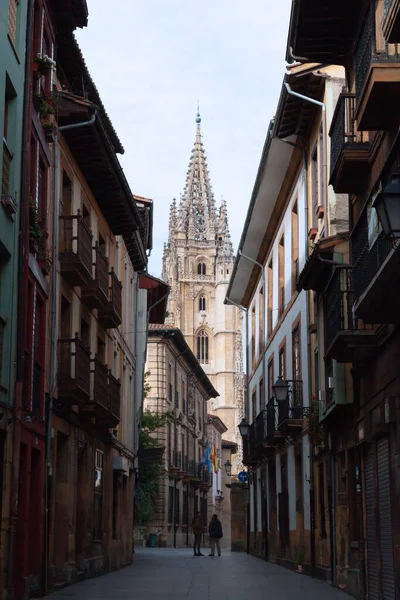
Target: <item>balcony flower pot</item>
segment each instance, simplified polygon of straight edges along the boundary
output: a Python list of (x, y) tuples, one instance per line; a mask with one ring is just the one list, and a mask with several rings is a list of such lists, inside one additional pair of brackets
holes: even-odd
[(46, 55), (39, 54), (35, 57), (34, 61), (34, 67), (36, 71), (40, 76), (47, 76), (56, 65), (55, 61)]
[(304, 572), (303, 571), (304, 553), (304, 549), (302, 547), (298, 547), (296, 553), (297, 572), (300, 573)]

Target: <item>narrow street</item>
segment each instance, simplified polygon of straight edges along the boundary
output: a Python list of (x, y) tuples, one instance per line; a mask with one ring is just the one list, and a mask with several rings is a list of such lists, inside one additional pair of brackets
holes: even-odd
[(343, 593), (321, 582), (244, 554), (229, 553), (219, 557), (209, 558), (207, 550), (204, 557), (193, 557), (190, 550), (182, 549), (140, 549), (135, 555), (134, 564), (128, 568), (66, 588), (52, 595), (53, 599), (66, 600), (153, 600), (172, 600), (184, 598), (191, 600), (293, 600), (325, 600), (346, 599)]

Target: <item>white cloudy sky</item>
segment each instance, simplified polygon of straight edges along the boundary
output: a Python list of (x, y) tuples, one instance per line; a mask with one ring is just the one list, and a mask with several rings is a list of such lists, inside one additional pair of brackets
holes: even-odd
[(154, 246), (148, 271), (157, 276), (161, 275), (162, 244), (167, 238), (170, 201), (182, 192), (195, 130), (195, 115), (199, 99), (202, 121), (202, 130), (215, 197), (218, 204), (222, 195), (227, 200), (232, 238), (236, 250), (239, 241), (269, 121), (273, 117), (279, 95), (285, 67), (284, 58), (291, 0), (203, 0), (199, 2), (192, 0), (89, 0), (89, 26), (77, 35), (91, 73), (100, 92), (104, 104), (125, 148), (121, 161), (133, 192), (154, 199)]

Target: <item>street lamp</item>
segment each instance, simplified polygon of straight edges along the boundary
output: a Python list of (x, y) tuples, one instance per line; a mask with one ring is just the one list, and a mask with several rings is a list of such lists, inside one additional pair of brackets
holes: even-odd
[(242, 420), (238, 426), (240, 434), (243, 437), (247, 436), (249, 431), (249, 424), (245, 416), (244, 418), (243, 416)]
[(278, 403), (280, 402), (284, 402), (287, 398), (288, 394), (289, 385), (287, 381), (283, 380), (283, 378), (280, 374), (276, 382), (272, 387), (275, 397)]
[(378, 218), (385, 234), (388, 238), (394, 241), (400, 239), (400, 177), (394, 177), (391, 182), (387, 185), (383, 191), (378, 194), (374, 201), (373, 206), (377, 213)]
[(224, 465), (226, 474), (229, 477), (231, 477), (231, 469), (232, 465), (229, 459), (228, 459)]

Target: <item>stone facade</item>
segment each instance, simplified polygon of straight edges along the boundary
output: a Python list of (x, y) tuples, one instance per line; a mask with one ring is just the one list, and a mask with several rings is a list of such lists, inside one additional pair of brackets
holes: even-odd
[(233, 473), (238, 473), (241, 463), (241, 441), (237, 428), (242, 416), (243, 403), (242, 330), (242, 312), (234, 306), (224, 304), (227, 287), (232, 271), (234, 259), (228, 224), (227, 205), (224, 200), (217, 211), (211, 185), (200, 127), (201, 119), (198, 113), (195, 141), (191, 154), (184, 190), (178, 205), (174, 199), (171, 206), (168, 242), (165, 246), (163, 260), (163, 278), (171, 287), (168, 309), (169, 313), (168, 324), (181, 329), (187, 342), (220, 395), (209, 403), (211, 412), (220, 417), (227, 427), (226, 439), (236, 443), (239, 449), (233, 460)]
[[(148, 528), (148, 534), (155, 534), (157, 545), (163, 547), (184, 547), (192, 544), (191, 522), (197, 510), (201, 512), (204, 524), (207, 524), (215, 503), (213, 492), (217, 486), (219, 476), (211, 463), (211, 470), (207, 471), (201, 464), (208, 444), (216, 443), (217, 456), (221, 457), (221, 437), (209, 438), (208, 433), (213, 425), (208, 423), (207, 402), (210, 398), (216, 398), (218, 394), (188, 346), (180, 330), (169, 326), (156, 325), (150, 326), (149, 335), (147, 365), (149, 391), (145, 400), (144, 408), (162, 414), (171, 413), (172, 421), (156, 432), (158, 443), (165, 448), (163, 455), (163, 465), (168, 474), (160, 485), (153, 519)], [(223, 424), (219, 422), (217, 428), (226, 430)]]

